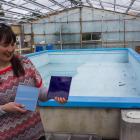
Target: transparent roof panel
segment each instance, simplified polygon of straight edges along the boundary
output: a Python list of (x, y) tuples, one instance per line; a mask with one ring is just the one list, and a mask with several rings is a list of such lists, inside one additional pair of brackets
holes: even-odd
[(34, 5), (30, 3), (26, 3), (28, 4), (25, 4), (22, 6), (33, 10), (41, 10), (42, 8), (38, 6)]
[(51, 1), (45, 0), (37, 0), (39, 1), (35, 1), (37, 2), (48, 7), (54, 5)]
[(28, 11), (16, 8), (13, 8), (9, 10), (9, 11), (17, 13), (26, 14), (28, 14)]
[(115, 11), (118, 12), (122, 13), (126, 13), (127, 8), (122, 7), (118, 6), (116, 6)]
[(70, 1), (66, 1), (62, 4), (66, 7), (70, 7), (71, 5)]
[(104, 8), (105, 9), (114, 11), (114, 5), (106, 3), (102, 3), (102, 4)]
[(134, 10), (129, 10), (129, 12), (128, 13), (132, 15), (136, 15), (140, 13), (140, 11)]
[(48, 13), (49, 13), (49, 10), (45, 9), (41, 9), (40, 12), (45, 13), (43, 14)]
[(4, 5), (1, 7), (5, 10), (7, 10), (13, 7), (10, 6)]
[(132, 6), (133, 9), (140, 10), (140, 1), (136, 1)]
[(128, 7), (130, 4), (132, 0), (116, 0), (116, 4), (120, 5), (124, 6), (123, 5)]
[(100, 2), (98, 1), (92, 1), (92, 6), (96, 8), (101, 8)]
[(14, 0), (12, 1), (10, 0), (8, 1), (18, 5), (22, 5), (26, 3), (28, 3), (23, 0)]
[[(8, 14), (8, 19), (10, 14), (15, 16), (11, 16), (12, 18), (16, 17), (21, 18), (26, 14), (26, 15), (35, 16), (38, 18), (38, 15), (41, 15), (41, 17), (51, 13), (66, 9), (67, 8), (77, 7), (82, 6), (86, 6), (94, 8), (102, 9), (117, 12), (128, 14), (140, 17), (140, 0), (0, 0), (0, 5), (2, 5), (1, 11), (2, 9), (5, 14), (5, 18)], [(18, 14), (21, 13), (21, 15)], [(29, 18), (30, 17), (26, 18), (29, 19)], [(17, 16), (16, 14), (17, 12)], [(10, 13), (11, 11), (11, 14)]]

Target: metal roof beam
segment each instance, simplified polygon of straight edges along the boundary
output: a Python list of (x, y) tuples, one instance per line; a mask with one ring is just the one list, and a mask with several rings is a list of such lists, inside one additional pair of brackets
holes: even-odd
[(93, 6), (90, 0), (86, 0), (89, 5), (89, 6), (93, 7)]
[(40, 7), (44, 9), (50, 10), (51, 11), (55, 12), (57, 11), (53, 9), (44, 5), (37, 2), (33, 0), (24, 0), (24, 1), (32, 4)]
[(0, 17), (1, 20), (5, 20), (14, 21), (22, 21), (29, 22), (27, 20), (17, 19), (17, 18), (5, 17)]
[(80, 0), (69, 0), (72, 4), (77, 5), (82, 5), (82, 1)]
[[(116, 6), (118, 6), (118, 7), (122, 7), (122, 8), (128, 8), (128, 6), (125, 6), (125, 5), (119, 5), (119, 4), (116, 4)], [(110, 2), (107, 2), (107, 1), (102, 1), (102, 3), (106, 3), (106, 4), (109, 4), (114, 6), (114, 4)], [(98, 0), (92, 0), (92, 1), (97, 1), (97, 2), (100, 2)], [(137, 10), (137, 9), (131, 8), (132, 10)], [(139, 10), (139, 9), (138, 10)]]
[(128, 10), (129, 11), (136, 0), (131, 0), (131, 2), (125, 13), (128, 14)]
[(17, 12), (5, 10), (1, 10), (2, 12), (12, 14), (14, 15), (25, 16), (26, 14), (19, 13)]
[(100, 5), (102, 8), (103, 10), (104, 8), (104, 7), (101, 0), (99, 0), (100, 4)]
[(114, 0), (114, 13), (116, 10), (116, 0)]
[(56, 5), (57, 5), (62, 8), (67, 8), (55, 0), (48, 0), (51, 2)]
[(31, 16), (24, 14), (16, 12), (5, 10), (1, 10), (5, 13), (7, 13), (13, 15), (17, 15), (22, 16), (28, 19), (32, 19), (30, 18), (35, 19), (37, 18), (35, 16)]

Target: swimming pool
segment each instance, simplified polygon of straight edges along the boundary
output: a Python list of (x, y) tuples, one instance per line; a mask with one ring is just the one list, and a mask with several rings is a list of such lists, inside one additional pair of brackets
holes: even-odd
[(140, 66), (140, 56), (134, 51), (132, 49), (126, 48), (121, 49), (115, 48), (114, 49), (110, 48), (111, 49), (97, 49), (75, 50), (61, 50), (63, 51), (58, 50), (46, 51), (28, 55), (31, 60), (34, 64), (42, 76), (44, 85), (48, 87), (51, 76), (61, 75), (68, 76), (72, 76), (72, 81), (70, 90), (69, 99), (67, 103), (63, 105), (57, 103), (53, 100), (46, 102), (40, 102), (39, 105), (42, 106), (54, 106), (77, 107), (82, 107), (117, 108), (140, 108), (140, 88), (139, 84), (140, 80), (140, 72), (139, 74)]

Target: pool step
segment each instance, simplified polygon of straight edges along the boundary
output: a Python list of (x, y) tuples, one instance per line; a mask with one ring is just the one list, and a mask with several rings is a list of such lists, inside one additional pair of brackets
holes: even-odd
[(96, 135), (97, 134), (79, 134), (65, 133), (47, 133), (46, 136), (46, 140), (102, 140), (102, 138), (101, 137)]

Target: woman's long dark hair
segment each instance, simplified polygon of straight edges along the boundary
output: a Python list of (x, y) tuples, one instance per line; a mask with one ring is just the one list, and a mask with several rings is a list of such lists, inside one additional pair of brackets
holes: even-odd
[[(16, 43), (16, 37), (10, 26), (6, 25), (2, 23), (0, 23), (0, 42), (4, 44), (12, 44)], [(13, 68), (13, 71), (14, 75), (18, 77), (24, 75), (25, 73), (24, 69), (20, 60), (17, 56), (13, 55), (12, 59), (10, 61)]]

